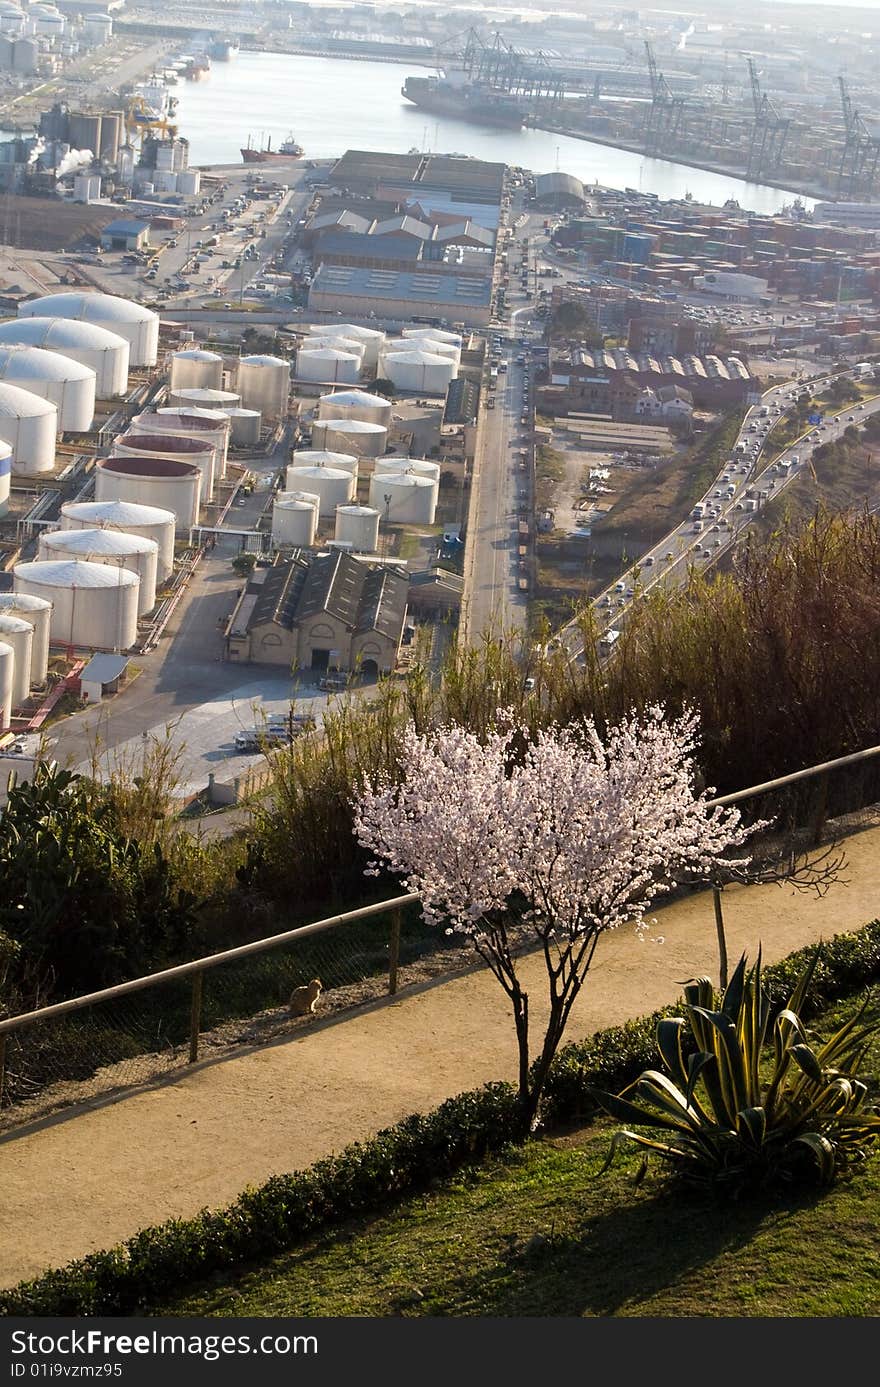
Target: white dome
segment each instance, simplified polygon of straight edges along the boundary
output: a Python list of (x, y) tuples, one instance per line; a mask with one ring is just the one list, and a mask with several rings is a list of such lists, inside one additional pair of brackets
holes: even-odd
[(322, 396), (318, 403), (331, 402), (334, 406), (375, 407), (390, 407), (390, 402), (382, 396), (359, 390), (345, 390), (336, 392), (326, 396)]
[(152, 524), (160, 525), (174, 521), (174, 513), (161, 508), (121, 500), (104, 502), (71, 502), (65, 506), (64, 513), (72, 518), (90, 519), (97, 525), (105, 524), (124, 525), (125, 523), (141, 525)]
[(45, 399), (17, 386), (0, 382), (0, 418), (23, 418), (38, 417), (57, 413), (55, 405)]
[(68, 588), (114, 588), (138, 585), (138, 576), (126, 569), (71, 559), (30, 562), (14, 565), (14, 577), (51, 587)]
[(59, 382), (76, 380), (89, 381), (95, 374), (91, 369), (72, 359), (59, 354), (23, 344), (0, 344), (0, 372), (6, 382), (14, 384), (17, 379), (26, 379)]
[(385, 426), (366, 421), (344, 418), (335, 419), (328, 418), (318, 421), (323, 428), (330, 429), (338, 429), (345, 432), (355, 434), (373, 435), (379, 432), (386, 433)]
[(306, 330), (310, 335), (317, 336), (323, 335), (330, 329), (336, 334), (367, 341), (385, 338), (385, 334), (383, 330), (372, 329), (349, 323), (339, 323), (335, 323), (309, 325)]
[(283, 359), (269, 355), (254, 354), (240, 358), (239, 364), (257, 367), (270, 367), (274, 368), (281, 367), (289, 372), (289, 363)]
[(416, 349), (412, 351), (402, 351), (388, 354), (385, 359), (388, 363), (394, 362), (398, 364), (421, 365), (446, 364), (448, 358), (426, 350)]
[(86, 432), (91, 429), (94, 420), (97, 373), (90, 367), (60, 354), (24, 344), (0, 344), (0, 380), (10, 384), (16, 384), (54, 404), (58, 412), (57, 423), (59, 431)]
[(213, 405), (222, 408), (223, 405), (238, 405), (241, 397), (236, 393), (215, 388), (197, 387), (179, 389), (173, 392), (175, 399), (203, 407)]
[(48, 531), (41, 536), (48, 546), (110, 556), (126, 556), (159, 551), (155, 540), (129, 533), (105, 528)]
[(13, 342), (38, 346), (62, 351), (66, 347), (86, 346), (101, 350), (127, 344), (125, 340), (111, 331), (92, 323), (62, 318), (51, 318), (35, 317), (9, 320), (0, 324), (0, 342)]
[(182, 359), (202, 362), (221, 363), (224, 361), (222, 356), (209, 350), (197, 348), (176, 350), (173, 354), (176, 359)]
[(113, 531), (121, 531), (154, 540), (158, 544), (157, 581), (164, 581), (173, 573), (176, 517), (173, 511), (156, 506), (123, 500), (68, 502), (61, 506), (61, 530), (106, 528)]
[(403, 328), (401, 335), (404, 339), (432, 341), (449, 344), (462, 348), (462, 335), (435, 328)]
[(325, 465), (342, 469), (349, 472), (357, 468), (358, 462), (356, 455), (325, 449), (306, 449), (293, 451), (290, 465), (297, 466), (308, 466)]
[(19, 305), (18, 317), (57, 317), (84, 321), (109, 328), (129, 343), (131, 364), (137, 366), (155, 365), (157, 359), (159, 320), (156, 314), (142, 305), (121, 297), (95, 292), (70, 292), (50, 295)]
[(98, 292), (69, 292), (49, 295), (19, 305), (19, 317), (59, 317), (95, 323), (114, 321), (121, 323), (148, 322), (156, 319), (156, 315), (142, 305), (131, 300)]
[(16, 319), (0, 323), (0, 343), (37, 347), (75, 361), (97, 373), (96, 392), (99, 398), (108, 399), (124, 394), (127, 388), (130, 357), (130, 347), (128, 341), (116, 333), (90, 323), (64, 319), (34, 317)]

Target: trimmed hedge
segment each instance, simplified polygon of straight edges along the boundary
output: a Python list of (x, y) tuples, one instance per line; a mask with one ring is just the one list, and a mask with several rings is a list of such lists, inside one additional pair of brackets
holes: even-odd
[[(512, 1085), (497, 1082), (448, 1100), (428, 1115), (415, 1115), (300, 1172), (274, 1177), (258, 1188), (246, 1190), (230, 1207), (142, 1230), (117, 1248), (91, 1255), (0, 1293), (0, 1316), (87, 1316), (140, 1314), (194, 1283), (290, 1249), (305, 1236), (375, 1211), (509, 1145), (516, 1118), (516, 1093)], [(681, 1011), (671, 1006), (647, 1018), (598, 1033), (588, 1042), (565, 1045), (554, 1062), (545, 1092), (544, 1119), (554, 1125), (588, 1118), (596, 1111), (588, 1092), (590, 1085), (615, 1091), (658, 1062), (654, 1036), (658, 1019)], [(809, 1014), (817, 1014), (833, 1001), (864, 988), (880, 977), (880, 920), (858, 932), (838, 935), (824, 945), (808, 1001)], [(782, 1007), (813, 950), (808, 947), (765, 969), (764, 980), (774, 1003)]]

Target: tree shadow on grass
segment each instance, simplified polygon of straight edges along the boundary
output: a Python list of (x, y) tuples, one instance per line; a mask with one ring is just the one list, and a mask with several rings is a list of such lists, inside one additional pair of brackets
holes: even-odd
[[(536, 1238), (528, 1238), (503, 1250), (496, 1263), (458, 1281), (453, 1298), (459, 1307), (450, 1313), (477, 1313), (484, 1316), (563, 1316), (596, 1317), (639, 1314), (639, 1307), (693, 1278), (724, 1254), (734, 1253), (749, 1244), (764, 1225), (785, 1217), (813, 1202), (814, 1196), (756, 1200), (740, 1204), (660, 1193), (584, 1220), (574, 1235), (555, 1235), (550, 1227)], [(708, 1307), (706, 1314), (725, 1313)]]

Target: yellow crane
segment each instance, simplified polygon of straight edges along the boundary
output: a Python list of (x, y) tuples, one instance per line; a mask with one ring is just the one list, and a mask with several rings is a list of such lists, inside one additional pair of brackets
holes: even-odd
[(137, 96), (130, 99), (126, 107), (124, 120), (126, 132), (129, 138), (157, 131), (172, 138), (177, 135), (177, 125), (152, 109), (141, 96)]

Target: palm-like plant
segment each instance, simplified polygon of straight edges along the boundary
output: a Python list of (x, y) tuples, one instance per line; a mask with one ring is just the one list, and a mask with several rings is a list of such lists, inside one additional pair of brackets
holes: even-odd
[[(750, 971), (744, 953), (716, 1011), (712, 983), (703, 977), (685, 984), (686, 1018), (663, 1019), (657, 1026), (657, 1044), (666, 1073), (649, 1069), (617, 1096), (598, 1092), (595, 1096), (609, 1114), (629, 1124), (614, 1137), (609, 1162), (620, 1144), (631, 1140), (668, 1163), (674, 1173), (689, 1182), (737, 1192), (812, 1178), (829, 1185), (841, 1169), (863, 1159), (880, 1136), (880, 1110), (868, 1101), (868, 1087), (857, 1078), (870, 1039), (880, 1027), (880, 1018), (866, 1019), (868, 1001), (826, 1042), (813, 1041), (799, 1015), (819, 956), (817, 948), (787, 1004), (775, 1017), (761, 979), (761, 957)], [(655, 1129), (651, 1135), (632, 1131), (634, 1127)], [(772, 1039), (772, 1064), (767, 1052)]]

